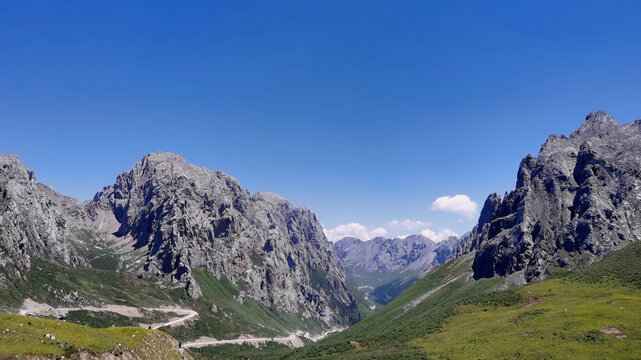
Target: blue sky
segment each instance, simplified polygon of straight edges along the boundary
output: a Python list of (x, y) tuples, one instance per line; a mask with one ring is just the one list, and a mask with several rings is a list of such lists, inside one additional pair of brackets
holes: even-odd
[(315, 211), (326, 228), (370, 234), (380, 226), (393, 236), (429, 229), (435, 233), (448, 229), (460, 234), (473, 227), (476, 217), (431, 209), (437, 197), (464, 194), (481, 206), (488, 193), (513, 189), (519, 160), (528, 153), (535, 154), (550, 133), (568, 134), (578, 127), (588, 112), (604, 109), (622, 123), (641, 118), (641, 2), (499, 1), (417, 1), (221, 2), (117, 1), (101, 2), (5, 1), (0, 3), (0, 152), (15, 153), (37, 173), (38, 180), (80, 200), (88, 198), (147, 153), (161, 150), (182, 154), (192, 163), (232, 174), (250, 191), (272, 191)]

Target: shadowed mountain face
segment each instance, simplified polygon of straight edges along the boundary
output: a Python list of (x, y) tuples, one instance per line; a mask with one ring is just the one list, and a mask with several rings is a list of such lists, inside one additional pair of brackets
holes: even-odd
[(10, 276), (18, 276), (30, 266), (30, 255), (72, 266), (84, 266), (90, 263), (83, 254), (84, 236), (88, 233), (112, 248), (119, 256), (119, 270), (166, 283), (184, 287), (192, 298), (201, 297), (201, 290), (193, 275), (193, 269), (205, 269), (219, 279), (226, 277), (239, 287), (238, 301), (242, 303), (245, 296), (253, 298), (269, 307), (318, 321), (329, 327), (356, 321), (360, 315), (345, 282), (345, 275), (315, 215), (305, 208), (295, 208), (286, 200), (274, 194), (258, 193), (253, 196), (246, 190), (242, 189), (235, 178), (189, 164), (180, 156), (167, 153), (156, 153), (145, 156), (130, 170), (118, 176), (114, 184), (97, 193), (93, 201), (82, 204), (35, 182), (35, 176), (14, 156), (0, 155), (0, 250), (2, 257), (0, 264)]
[(338, 241), (334, 244), (337, 254), (344, 260), (349, 282), (356, 288), (367, 295), (367, 299), (373, 300), (375, 304), (381, 305), (389, 302), (404, 289), (433, 267), (445, 262), (454, 256), (461, 240), (455, 237), (451, 237), (445, 241), (437, 243), (421, 235), (413, 235), (403, 238), (394, 238), (388, 239), (380, 237), (365, 242), (355, 238), (345, 238)]
[(617, 124), (610, 115), (600, 111), (588, 115), (582, 126), (568, 137), (552, 135), (541, 148), (538, 157), (528, 156), (522, 160), (518, 171), (516, 189), (502, 198), (494, 193), (486, 200), (478, 222), (463, 252), (476, 249), (477, 253), (473, 265), (475, 278), (510, 275), (510, 282), (519, 284), (543, 278), (554, 266), (573, 268), (591, 263), (607, 254), (641, 238), (641, 120), (625, 124)]

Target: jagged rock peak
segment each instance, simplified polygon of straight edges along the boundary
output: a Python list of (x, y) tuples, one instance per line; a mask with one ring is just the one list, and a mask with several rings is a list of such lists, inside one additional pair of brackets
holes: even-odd
[(131, 171), (142, 175), (146, 175), (151, 177), (174, 176), (181, 176), (199, 178), (208, 177), (214, 174), (219, 177), (224, 177), (229, 180), (238, 184), (237, 179), (220, 171), (214, 171), (188, 163), (184, 157), (178, 154), (167, 152), (155, 152), (145, 155), (142, 159), (137, 162)]
[(193, 269), (207, 270), (219, 278), (223, 275), (232, 281), (249, 285), (245, 295), (263, 303), (267, 306), (298, 314), (306, 318), (315, 318), (331, 326), (344, 322), (350, 316), (359, 316), (345, 282), (345, 274), (334, 256), (331, 244), (327, 240), (315, 214), (304, 208), (294, 208), (285, 198), (269, 193), (258, 193), (253, 196), (241, 187), (236, 179), (219, 171), (213, 171), (190, 164), (181, 156), (169, 153), (154, 153), (146, 156), (131, 169), (119, 175), (114, 184), (105, 188), (94, 197), (100, 208), (111, 208), (119, 224), (115, 236), (131, 240), (131, 250), (123, 252), (123, 260), (129, 272), (183, 285), (192, 297), (200, 297), (201, 290), (193, 275)]
[(22, 277), (30, 265), (31, 256), (71, 266), (90, 266), (90, 259), (86, 258), (87, 246), (101, 240), (117, 254), (119, 271), (124, 271), (161, 282), (183, 286), (189, 295), (197, 299), (202, 293), (193, 273), (197, 269), (220, 280), (223, 276), (242, 289), (235, 300), (242, 302), (251, 297), (268, 307), (318, 321), (326, 329), (360, 320), (360, 312), (346, 284), (346, 275), (316, 216), (306, 208), (294, 208), (285, 198), (269, 193), (257, 193), (252, 197), (248, 191), (241, 188), (236, 179), (219, 171), (213, 171), (190, 164), (180, 155), (161, 152), (146, 155), (129, 170), (118, 175), (113, 185), (107, 186), (95, 195), (94, 200), (81, 204), (76, 200), (57, 193), (50, 187), (35, 182), (35, 174), (14, 155), (0, 154), (0, 269), (10, 277)]
[(18, 155), (13, 154), (4, 153), (0, 154), (0, 164), (2, 164), (19, 163), (26, 167), (24, 164), (20, 163)]
[(558, 266), (573, 268), (588, 264), (632, 241), (641, 241), (641, 121), (619, 124), (609, 115), (600, 111), (589, 114), (584, 122), (570, 137), (553, 135), (549, 137), (536, 158), (530, 155), (523, 159), (518, 170), (516, 188), (501, 200), (495, 195), (489, 196), (465, 251), (477, 250), (473, 267), (476, 278), (500, 275), (520, 274), (522, 282), (544, 278), (551, 268)]
[(36, 179), (35, 172), (31, 171), (24, 163), (20, 162), (19, 157), (13, 154), (0, 154), (0, 164), (2, 167), (2, 175), (8, 180), (13, 180), (18, 182), (23, 185), (27, 185), (29, 183), (35, 183)]
[(498, 208), (501, 202), (501, 197), (495, 193), (491, 193), (487, 198), (484, 204), (479, 217), (478, 223), (480, 227), (491, 221), (495, 216)]
[(291, 205), (287, 199), (274, 193), (266, 192), (257, 192), (254, 196), (254, 198), (258, 200), (262, 200), (274, 205), (283, 205), (281, 204)]
[(182, 163), (186, 164), (187, 162), (185, 158), (179, 154), (168, 152), (158, 151), (160, 152), (153, 152), (146, 155), (139, 161), (144, 162), (173, 162)]
[(12, 276), (19, 277), (30, 267), (32, 255), (74, 266), (87, 264), (86, 260), (78, 256), (78, 233), (84, 224), (85, 214), (81, 205), (75, 200), (56, 193), (52, 188), (35, 182), (36, 175), (14, 155), (0, 154), (0, 268)]
[(614, 126), (619, 125), (612, 116), (608, 114), (601, 110), (594, 112), (587, 115), (583, 124), (576, 131), (572, 133), (571, 137), (577, 136), (582, 134), (588, 131), (606, 131)]

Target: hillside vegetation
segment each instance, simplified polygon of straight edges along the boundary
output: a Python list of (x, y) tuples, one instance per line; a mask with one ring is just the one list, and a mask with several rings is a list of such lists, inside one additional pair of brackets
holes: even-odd
[[(576, 272), (560, 271), (549, 279), (506, 291), (493, 291), (502, 282), (500, 278), (469, 280), (472, 255), (465, 258), (456, 259), (436, 268), (407, 289), (388, 305), (368, 318), (340, 333), (288, 355), (289, 358), (392, 359), (396, 358), (435, 359), (553, 359), (557, 358), (578, 359), (641, 359), (641, 266), (641, 243), (633, 243), (589, 267)], [(423, 295), (423, 301), (410, 309), (407, 308)]]
[(120, 327), (96, 329), (61, 321), (1, 313), (0, 318), (0, 344), (0, 358), (4, 359), (32, 355), (54, 358), (69, 357), (77, 356), (81, 353), (94, 354), (110, 353), (116, 356), (127, 354), (149, 359), (180, 359), (184, 358), (179, 351), (177, 342), (168, 335), (156, 330), (149, 330), (138, 327)]
[(417, 272), (407, 269), (398, 270), (387, 272), (372, 272), (365, 270), (358, 266), (353, 265), (345, 267), (348, 275), (350, 285), (365, 296), (378, 307), (386, 305), (411, 284), (416, 281), (420, 274)]
[[(474, 254), (453, 260), (436, 268), (410, 286), (390, 303), (364, 320), (341, 332), (294, 351), (272, 343), (255, 350), (246, 346), (229, 346), (191, 350), (195, 358), (332, 359), (580, 359), (641, 359), (641, 287), (639, 281), (641, 257), (641, 243), (633, 243), (583, 270), (572, 272), (560, 270), (548, 279), (516, 289), (495, 291), (504, 282), (502, 278), (472, 280), (471, 265)], [(118, 343), (125, 347), (138, 349), (140, 339), (153, 336), (165, 346), (173, 341), (169, 336), (136, 328), (94, 329), (52, 320), (32, 319), (31, 326), (24, 323), (29, 318), (3, 314), (0, 327), (10, 329), (3, 337), (2, 356), (29, 353), (57, 356), (81, 349), (94, 353), (114, 351), (113, 344)], [(131, 295), (139, 302), (142, 298), (159, 296), (156, 301), (170, 300), (205, 312), (213, 298), (219, 303), (218, 312), (198, 321), (192, 327), (165, 329), (179, 338), (187, 338), (203, 332), (231, 333), (236, 326), (254, 319), (275, 328), (293, 326), (298, 320), (280, 316), (247, 300), (242, 305), (233, 299), (239, 290), (224, 279), (216, 280), (208, 274), (195, 272), (204, 294), (201, 304), (184, 296), (184, 290), (160, 289), (149, 283), (133, 285), (126, 281), (124, 286), (134, 287), (142, 291)], [(62, 281), (79, 281), (74, 274), (67, 274)], [(42, 337), (44, 333), (56, 334), (56, 342)], [(240, 315), (224, 316), (224, 309)], [(91, 294), (91, 287), (80, 292), (86, 295)], [(102, 290), (92, 296), (108, 296)], [(117, 281), (109, 286), (117, 287), (122, 281)], [(55, 333), (56, 325), (64, 330)], [(125, 297), (124, 302), (134, 301)]]
[[(300, 320), (297, 316), (266, 307), (258, 301), (247, 297), (241, 302), (234, 298), (241, 290), (223, 276), (218, 281), (210, 272), (195, 270), (195, 277), (203, 291), (203, 296), (196, 300), (189, 297), (183, 288), (168, 288), (149, 281), (139, 279), (126, 273), (106, 270), (83, 268), (72, 268), (35, 259), (31, 268), (27, 275), (27, 281), (8, 279), (7, 289), (0, 290), (0, 308), (4, 311), (16, 312), (25, 297), (54, 306), (70, 307), (92, 303), (117, 304), (138, 307), (157, 307), (163, 305), (176, 305), (198, 311), (199, 317), (185, 326), (161, 329), (182, 341), (192, 340), (201, 336), (209, 336), (221, 339), (231, 339), (247, 333), (259, 336), (277, 336), (290, 333), (294, 329), (301, 329), (311, 332), (321, 332), (316, 322)], [(137, 319), (129, 319), (109, 313), (94, 313), (90, 314), (71, 312), (69, 320), (96, 327), (134, 325), (138, 323)], [(214, 303), (217, 309), (212, 310)]]

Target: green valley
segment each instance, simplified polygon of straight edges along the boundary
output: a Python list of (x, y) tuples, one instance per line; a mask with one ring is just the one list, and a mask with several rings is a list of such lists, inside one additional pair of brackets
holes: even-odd
[[(491, 359), (542, 359), (561, 358), (584, 359), (611, 358), (632, 359), (641, 357), (641, 289), (638, 283), (641, 259), (641, 243), (633, 243), (589, 267), (575, 272), (560, 271), (549, 279), (505, 291), (494, 291), (503, 282), (502, 277), (470, 281), (471, 256), (454, 260), (436, 268), (408, 288), (389, 304), (366, 319), (343, 331), (295, 352), (289, 358), (389, 359), (393, 358), (448, 359), (486, 358)], [(415, 302), (427, 293), (422, 302)]]

